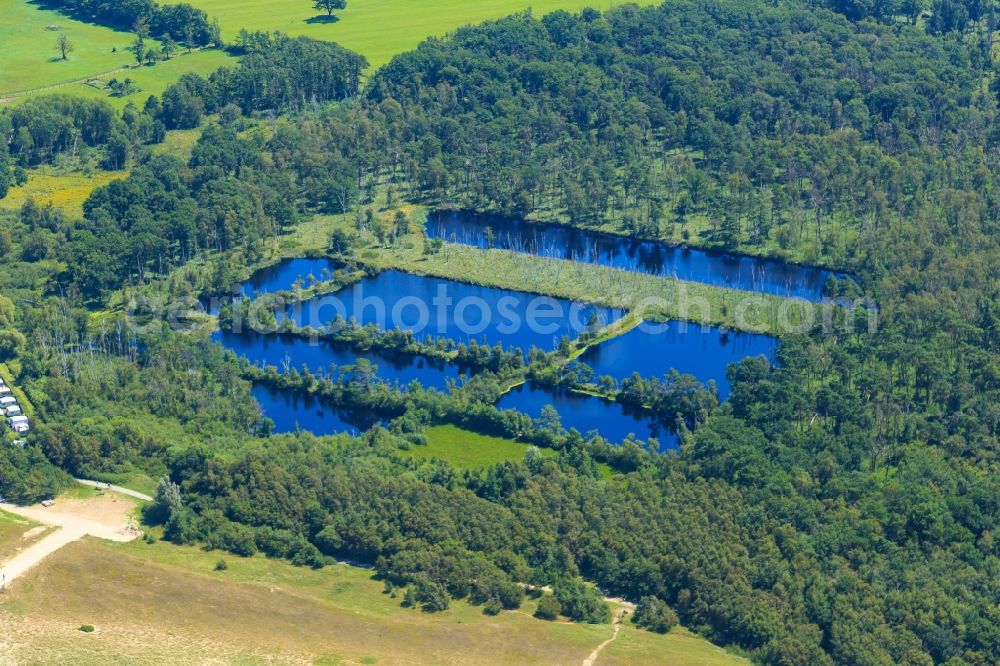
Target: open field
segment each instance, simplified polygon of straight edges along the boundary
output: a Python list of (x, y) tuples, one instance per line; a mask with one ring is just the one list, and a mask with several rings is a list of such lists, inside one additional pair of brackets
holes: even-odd
[(202, 128), (195, 128), (194, 129), (174, 130), (167, 133), (163, 143), (151, 146), (152, 151), (157, 154), (167, 154), (172, 155), (185, 162), (189, 160), (194, 147), (201, 135)]
[(606, 664), (629, 664), (637, 666), (653, 665), (716, 666), (742, 664), (749, 666), (750, 662), (729, 653), (681, 627), (675, 627), (667, 636), (668, 640), (660, 641), (648, 640), (649, 632), (637, 630), (629, 622), (623, 629), (616, 640), (608, 645), (601, 653), (597, 665)]
[[(494, 465), (507, 461), (517, 462), (522, 460), (530, 447), (524, 444), (508, 439), (479, 434), (450, 425), (430, 427), (426, 431), (428, 445), (415, 445), (400, 454), (410, 458), (426, 460), (437, 458), (445, 460), (458, 469), (475, 469)], [(550, 455), (552, 450), (539, 450), (545, 455)]]
[(49, 532), (49, 528), (33, 521), (0, 510), (0, 563), (32, 544)]
[(112, 78), (131, 78), (139, 90), (131, 95), (120, 97), (110, 96), (104, 89), (85, 83), (73, 83), (50, 91), (102, 99), (118, 109), (122, 109), (130, 102), (141, 108), (150, 95), (161, 96), (164, 90), (186, 73), (192, 72), (207, 76), (223, 65), (235, 65), (237, 59), (223, 51), (212, 49), (206, 49), (186, 53), (182, 50), (169, 60), (157, 62), (155, 65), (130, 68), (124, 71), (94, 77), (103, 83)]
[(113, 171), (96, 170), (89, 174), (78, 172), (67, 172), (52, 166), (42, 166), (30, 170), (27, 183), (22, 187), (12, 187), (5, 198), (0, 199), (0, 208), (16, 210), (31, 196), (40, 204), (51, 202), (70, 217), (82, 217), (82, 206), (93, 190), (114, 180), (125, 178), (128, 174), (124, 171)]
[[(575, 12), (588, 6), (606, 11), (613, 3), (605, 0), (348, 0), (346, 9), (336, 13), (336, 21), (328, 22), (314, 9), (311, 0), (191, 0), (191, 4), (201, 8), (220, 20), (224, 39), (232, 41), (241, 28), (249, 30), (278, 30), (293, 35), (302, 35), (335, 42), (366, 57), (374, 69), (386, 63), (395, 55), (414, 48), (427, 37), (443, 35), (465, 25), (503, 17), (530, 8), (537, 17), (559, 9)], [(651, 0), (639, 0), (638, 4), (652, 4)]]
[(104, 474), (102, 478), (102, 482), (105, 480), (123, 488), (148, 495), (154, 495), (157, 485), (157, 480), (152, 478), (141, 472), (135, 471), (131, 472), (118, 474)]
[[(520, 462), (531, 446), (509, 439), (480, 434), (451, 425), (432, 426), (425, 431), (429, 442), (425, 445), (414, 445), (408, 450), (400, 452), (403, 456), (419, 460), (430, 460), (436, 458), (446, 461), (458, 470), (472, 470), (495, 465), (504, 462)], [(598, 463), (598, 469), (603, 479), (608, 480), (614, 476), (614, 471), (606, 464)], [(538, 448), (539, 454), (544, 457), (556, 456), (554, 449)]]
[[(134, 63), (132, 52), (126, 50), (134, 38), (132, 34), (74, 20), (55, 11), (42, 9), (26, 0), (7, 0), (0, 15), (0, 53), (0, 99), (12, 93), (94, 76)], [(60, 32), (65, 33), (75, 48), (66, 61), (62, 61), (55, 43)]]
[[(71, 217), (81, 217), (83, 213), (82, 206), (93, 190), (114, 181), (128, 176), (128, 171), (110, 171), (95, 169), (85, 172), (47, 165), (43, 165), (28, 170), (28, 181), (24, 186), (12, 187), (5, 198), (0, 199), (0, 209), (17, 210), (30, 197), (42, 204), (51, 202)], [(192, 148), (200, 135), (200, 129), (169, 132), (164, 143), (152, 146), (154, 152), (162, 154), (172, 154), (184, 160), (188, 159)], [(96, 96), (104, 96), (100, 92), (88, 86), (80, 85)]]
[[(338, 564), (316, 571), (258, 557), (246, 559), (225, 556), (227, 571), (213, 571), (220, 554), (162, 543), (108, 544), (89, 539), (66, 546), (11, 587), (0, 600), (0, 661), (89, 664), (106, 663), (110, 654), (127, 663), (501, 664), (578, 664), (612, 632), (608, 625), (576, 625), (543, 622), (529, 617), (530, 601), (522, 611), (489, 618), (480, 609), (458, 601), (445, 613), (432, 615), (399, 607), (399, 599), (389, 598), (367, 570)], [(742, 664), (701, 639), (692, 640), (683, 631), (663, 637), (624, 626), (617, 640), (630, 639), (627, 657), (614, 657), (608, 648), (601, 655), (600, 664), (667, 663), (656, 654), (688, 654), (690, 661), (678, 660), (672, 664)], [(88, 635), (77, 629), (86, 623), (97, 629)]]
[[(29, 91), (40, 94), (59, 92), (103, 99), (121, 109), (131, 100), (141, 105), (149, 94), (159, 94), (184, 73), (193, 71), (206, 75), (224, 64), (234, 62), (234, 58), (219, 50), (201, 50), (188, 53), (181, 50), (170, 60), (150, 66), (135, 67), (134, 56), (127, 49), (134, 39), (134, 34), (74, 20), (54, 10), (43, 9), (27, 0), (8, 0), (0, 17), (0, 60), (5, 64), (0, 70), (0, 100), (15, 104), (27, 96), (17, 94)], [(108, 80), (113, 77), (133, 79), (141, 91), (127, 97), (111, 97), (102, 89), (86, 83), (90, 79)], [(62, 60), (56, 48), (56, 40), (60, 33), (65, 33), (74, 47), (67, 60)], [(149, 40), (149, 45), (156, 45), (156, 40)]]
[(34, 527), (23, 534), (16, 544), (8, 544), (7, 552), (0, 554), (0, 569), (3, 573), (2, 588), (7, 590), (40, 566), (66, 546), (88, 536), (120, 542), (130, 541), (141, 534), (135, 528), (136, 500), (117, 493), (110, 493), (81, 486), (74, 486), (58, 496), (53, 504), (42, 503), (30, 506), (23, 506), (6, 503), (0, 505), (5, 513), (27, 520)]

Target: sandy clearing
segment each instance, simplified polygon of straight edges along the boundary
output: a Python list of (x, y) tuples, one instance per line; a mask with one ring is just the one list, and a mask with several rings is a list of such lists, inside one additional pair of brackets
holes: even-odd
[(0, 504), (0, 508), (10, 513), (58, 528), (54, 531), (0, 564), (0, 587), (4, 587), (60, 548), (87, 535), (113, 541), (125, 542), (130, 541), (141, 534), (130, 515), (135, 506), (133, 501), (109, 495), (104, 495), (86, 499), (60, 499), (51, 508), (38, 505), (23, 507), (7, 503)]

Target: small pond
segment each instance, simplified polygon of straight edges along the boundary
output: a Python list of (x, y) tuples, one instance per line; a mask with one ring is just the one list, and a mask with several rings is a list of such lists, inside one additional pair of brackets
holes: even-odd
[(252, 389), (252, 395), (260, 405), (264, 415), (274, 422), (273, 432), (278, 433), (294, 432), (299, 429), (321, 436), (345, 432), (356, 435), (378, 423), (380, 419), (370, 414), (357, 413), (333, 406), (313, 396), (294, 391), (280, 390), (264, 384), (255, 384)]
[(596, 430), (607, 440), (614, 443), (622, 443), (631, 433), (636, 439), (646, 440), (653, 436), (659, 439), (661, 451), (678, 445), (675, 435), (663, 424), (642, 414), (635, 414), (624, 406), (618, 403), (591, 396), (574, 393), (563, 389), (551, 389), (531, 384), (524, 384), (513, 389), (502, 397), (497, 406), (502, 409), (513, 409), (535, 418), (539, 417), (544, 406), (551, 404), (559, 412), (562, 427), (568, 430), (573, 427), (585, 436), (592, 430)]
[(310, 283), (309, 277), (312, 276), (317, 281), (324, 281), (331, 277), (336, 265), (331, 259), (323, 258), (317, 259), (301, 258), (283, 259), (276, 264), (258, 271), (253, 274), (250, 280), (242, 285), (242, 294), (246, 296), (292, 290), (296, 281), (301, 280), (303, 287), (308, 287)]
[(592, 367), (596, 378), (608, 375), (620, 381), (637, 372), (645, 378), (657, 377), (662, 379), (672, 368), (681, 373), (693, 375), (703, 382), (715, 380), (721, 400), (728, 396), (730, 389), (726, 374), (728, 365), (747, 357), (763, 355), (773, 362), (778, 344), (777, 338), (766, 335), (727, 331), (718, 328), (674, 321), (661, 324), (646, 322), (624, 334), (590, 348), (580, 356), (578, 360)]

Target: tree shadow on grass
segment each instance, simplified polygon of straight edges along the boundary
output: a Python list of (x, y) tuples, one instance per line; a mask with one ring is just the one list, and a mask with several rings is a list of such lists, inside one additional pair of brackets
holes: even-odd
[(323, 24), (324, 23), (335, 23), (340, 20), (340, 16), (328, 16), (325, 14), (318, 14), (306, 19), (306, 23), (312, 24), (317, 23)]
[(338, 16), (334, 15), (316, 15), (305, 20), (306, 23), (311, 24), (332, 24), (337, 22), (340, 20)]

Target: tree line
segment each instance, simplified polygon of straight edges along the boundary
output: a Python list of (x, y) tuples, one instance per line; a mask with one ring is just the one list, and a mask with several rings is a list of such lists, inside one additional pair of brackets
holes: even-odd
[(218, 24), (210, 20), (206, 12), (187, 3), (159, 4), (153, 0), (41, 0), (44, 7), (54, 9), (79, 20), (90, 22), (120, 30), (132, 31), (138, 24), (148, 28), (149, 36), (160, 39), (168, 38), (176, 42), (182, 42), (191, 48), (220, 42)]

